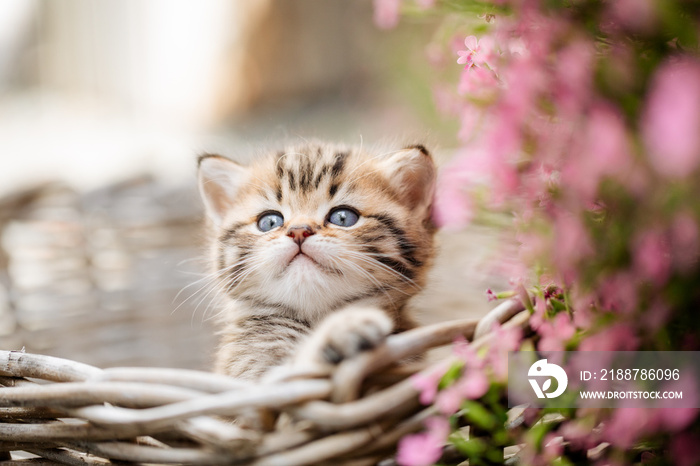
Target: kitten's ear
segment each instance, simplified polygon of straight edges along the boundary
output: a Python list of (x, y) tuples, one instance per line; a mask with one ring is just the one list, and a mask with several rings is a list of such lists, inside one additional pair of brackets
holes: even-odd
[(432, 203), (437, 171), (431, 155), (423, 145), (412, 145), (391, 155), (382, 162), (385, 174), (396, 191), (400, 194), (407, 205), (416, 209), (428, 208)]
[(248, 169), (222, 156), (211, 154), (206, 154), (199, 157), (198, 178), (199, 190), (206, 208), (207, 214), (217, 226), (221, 226), (223, 219), (234, 203), (235, 197), (248, 178), (249, 173)]

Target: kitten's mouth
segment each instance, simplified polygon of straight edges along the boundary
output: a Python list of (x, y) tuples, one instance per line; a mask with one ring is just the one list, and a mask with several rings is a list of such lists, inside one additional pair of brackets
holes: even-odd
[(337, 275), (343, 275), (343, 272), (333, 267), (330, 267), (319, 262), (313, 258), (308, 254), (303, 253), (301, 250), (288, 262), (288, 267), (292, 265), (292, 263), (300, 261), (308, 261), (320, 270), (326, 273)]
[(320, 263), (319, 265), (313, 258), (306, 254), (304, 254), (301, 250), (290, 260), (289, 265), (298, 260), (308, 260), (315, 265), (320, 267)]

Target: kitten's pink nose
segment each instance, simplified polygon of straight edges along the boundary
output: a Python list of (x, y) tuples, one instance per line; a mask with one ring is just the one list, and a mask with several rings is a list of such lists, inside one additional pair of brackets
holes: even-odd
[(287, 236), (291, 237), (296, 243), (300, 245), (304, 242), (306, 238), (314, 234), (315, 234), (311, 227), (307, 225), (297, 225), (289, 228), (287, 232)]

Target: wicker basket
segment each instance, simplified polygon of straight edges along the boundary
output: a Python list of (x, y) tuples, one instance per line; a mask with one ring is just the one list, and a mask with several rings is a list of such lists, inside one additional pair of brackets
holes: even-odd
[[(140, 368), (122, 368), (102, 369), (69, 360), (18, 352), (0, 352), (0, 401), (0, 451), (23, 451), (63, 464), (104, 464), (114, 460), (142, 463), (219, 465), (224, 464), (277, 465), (328, 464), (374, 464), (391, 457), (397, 442), (402, 436), (422, 428), (422, 421), (433, 413), (433, 408), (421, 406), (410, 376), (420, 371), (435, 370), (430, 366), (396, 366), (396, 362), (438, 346), (449, 344), (460, 334), (478, 347), (487, 343), (492, 335), (488, 331), (497, 320), (507, 326), (526, 327), (529, 315), (518, 301), (507, 301), (498, 306), (480, 321), (455, 321), (423, 327), (390, 337), (382, 346), (340, 364), (332, 373), (321, 375), (290, 374), (265, 384), (254, 384), (210, 373), (182, 369)], [(230, 422), (236, 416), (242, 416), (243, 423)], [(13, 461), (18, 464), (37, 459)]]

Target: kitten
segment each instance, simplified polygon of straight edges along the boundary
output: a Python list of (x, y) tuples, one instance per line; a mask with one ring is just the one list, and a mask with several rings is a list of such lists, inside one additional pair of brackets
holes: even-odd
[(258, 379), (271, 368), (284, 365), (331, 365), (380, 343), (389, 334), (412, 328), (415, 324), (405, 309), (407, 302), (423, 285), (434, 254), (433, 238), (435, 230), (430, 217), (436, 170), (430, 154), (422, 145), (416, 145), (385, 154), (374, 155), (355, 149), (319, 143), (310, 143), (268, 155), (247, 168), (218, 155), (203, 155), (199, 161), (199, 186), (209, 220), (212, 239), (211, 261), (229, 310), (216, 360), (216, 372), (253, 380)]

